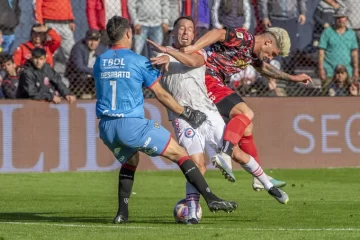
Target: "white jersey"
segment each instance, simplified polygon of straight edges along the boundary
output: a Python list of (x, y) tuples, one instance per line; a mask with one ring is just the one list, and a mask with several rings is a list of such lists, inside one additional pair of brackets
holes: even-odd
[[(171, 56), (170, 57), (169, 71), (165, 72), (160, 82), (163, 88), (169, 92), (179, 104), (185, 106), (189, 106), (196, 110), (205, 111), (209, 110), (213, 111), (217, 111), (217, 109), (213, 102), (208, 98), (207, 91), (205, 83), (205, 74), (206, 68), (205, 63), (203, 66), (195, 68), (186, 66)], [(206, 60), (206, 53), (204, 50), (200, 50), (198, 53), (204, 57), (204, 63)], [(177, 116), (170, 111), (168, 111), (169, 116), (169, 120), (172, 120)]]
[[(169, 71), (164, 74), (160, 83), (181, 105), (185, 106), (185, 105), (201, 111), (207, 115), (207, 119), (199, 128), (194, 129), (184, 120), (180, 118), (170, 111), (168, 111), (169, 115), (169, 120), (171, 120), (175, 131), (176, 136), (180, 145), (186, 149), (189, 155), (191, 155), (204, 152), (205, 146), (208, 143), (216, 152), (222, 145), (222, 140), (225, 124), (215, 105), (208, 97), (205, 82), (205, 72), (206, 68), (205, 64), (200, 67), (194, 68), (186, 66), (169, 55), (170, 59)], [(204, 57), (204, 63), (206, 60), (206, 52), (202, 50), (198, 52)]]

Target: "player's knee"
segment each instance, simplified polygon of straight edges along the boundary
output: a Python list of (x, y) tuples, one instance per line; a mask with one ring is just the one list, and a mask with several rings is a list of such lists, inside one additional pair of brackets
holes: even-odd
[(137, 167), (139, 163), (139, 152), (136, 152), (126, 163), (133, 166)]

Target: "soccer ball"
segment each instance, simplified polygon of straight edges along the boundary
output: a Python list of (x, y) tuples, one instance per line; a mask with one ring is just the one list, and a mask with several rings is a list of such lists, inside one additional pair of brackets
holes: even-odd
[[(186, 199), (181, 199), (183, 200), (178, 201), (175, 206), (173, 212), (174, 217), (176, 222), (179, 223), (184, 223), (187, 221), (188, 217), (188, 208), (186, 204)], [(200, 220), (202, 216), (202, 209), (199, 202), (197, 209), (196, 217)]]

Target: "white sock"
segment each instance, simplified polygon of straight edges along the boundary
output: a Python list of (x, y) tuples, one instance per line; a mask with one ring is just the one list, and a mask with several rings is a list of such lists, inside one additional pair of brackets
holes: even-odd
[(245, 170), (251, 174), (256, 178), (263, 184), (265, 189), (268, 191), (273, 185), (270, 181), (267, 176), (263, 171), (263, 170), (259, 164), (258, 164), (254, 158), (250, 156), (250, 161), (246, 164), (241, 164), (241, 165)]
[(186, 182), (186, 202), (188, 209), (188, 217), (189, 219), (193, 218), (197, 218), (196, 214), (197, 210), (198, 202), (199, 204), (200, 195), (196, 188), (191, 184), (188, 182)]

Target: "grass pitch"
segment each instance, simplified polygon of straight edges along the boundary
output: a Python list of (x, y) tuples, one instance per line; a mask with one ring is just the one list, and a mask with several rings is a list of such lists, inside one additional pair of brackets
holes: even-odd
[(132, 240), (139, 239), (260, 239), (290, 240), (295, 239), (360, 239), (360, 169), (324, 169), (322, 170), (275, 170), (266, 172), (279, 179), (287, 181), (288, 185), (283, 189), (291, 196), (288, 205), (281, 205), (265, 192), (254, 192), (251, 187), (251, 177), (243, 171), (236, 171), (237, 183), (229, 183), (222, 178), (220, 172), (215, 170), (207, 173), (206, 178), (213, 191), (221, 197), (238, 201), (239, 207), (236, 212), (229, 214), (221, 212), (215, 214), (210, 212), (202, 200), (203, 214), (201, 224), (190, 226), (175, 224), (172, 214), (173, 205), (185, 195), (184, 185), (185, 181), (180, 171), (168, 172), (137, 172), (132, 196), (129, 203), (131, 224), (123, 225), (113, 225), (111, 221), (117, 209), (117, 188), (118, 172), (84, 173), (4, 174), (0, 175), (0, 240), (17, 239), (128, 239)]

